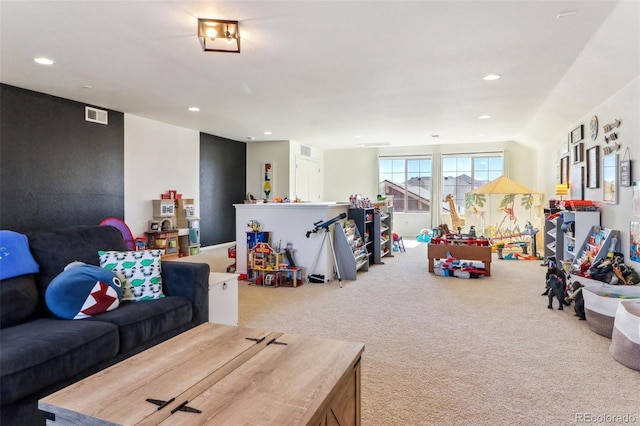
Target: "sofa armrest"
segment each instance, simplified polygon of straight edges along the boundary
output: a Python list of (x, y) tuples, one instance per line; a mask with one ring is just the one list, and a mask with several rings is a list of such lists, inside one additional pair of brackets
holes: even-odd
[(197, 263), (177, 261), (162, 261), (162, 282), (164, 294), (168, 296), (181, 296), (191, 300), (193, 307), (193, 317), (192, 321), (194, 326), (207, 322), (209, 318), (209, 304), (208, 299), (210, 266), (205, 263)]

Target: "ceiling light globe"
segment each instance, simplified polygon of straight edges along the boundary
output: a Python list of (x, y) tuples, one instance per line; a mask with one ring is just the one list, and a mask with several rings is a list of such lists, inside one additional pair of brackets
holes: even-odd
[(206, 30), (206, 36), (211, 39), (215, 39), (217, 35), (217, 32), (215, 28), (211, 28), (211, 27)]

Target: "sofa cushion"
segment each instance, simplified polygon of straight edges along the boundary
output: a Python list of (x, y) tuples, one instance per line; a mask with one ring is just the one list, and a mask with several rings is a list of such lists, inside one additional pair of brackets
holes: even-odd
[(78, 263), (72, 263), (51, 282), (46, 290), (45, 297), (48, 308), (57, 316), (64, 319), (81, 319), (117, 309), (122, 298), (122, 284), (118, 276), (113, 272), (97, 266)]
[(40, 267), (40, 272), (35, 276), (42, 305), (44, 307), (44, 296), (47, 285), (71, 262), (78, 261), (93, 265), (99, 266), (98, 250), (127, 250), (127, 246), (120, 232), (116, 228), (109, 226), (79, 226), (59, 230), (28, 233), (29, 246), (34, 258)]
[(7, 279), (0, 281), (0, 328), (8, 327), (22, 323), (30, 317), (36, 309), (38, 302), (38, 295), (34, 277), (33, 275), (29, 274)]
[(125, 353), (139, 345), (169, 331), (190, 323), (192, 319), (192, 305), (188, 299), (178, 296), (173, 296), (156, 300), (137, 302), (123, 302), (117, 310), (104, 313), (98, 316), (89, 318), (84, 321), (97, 321), (113, 323), (119, 327), (120, 335), (120, 352)]
[(119, 351), (118, 327), (110, 323), (94, 321), (72, 321), (43, 318), (0, 330), (0, 392), (2, 405), (10, 403), (86, 370), (94, 365), (114, 357)]
[(108, 270), (116, 272), (124, 284), (122, 301), (141, 301), (158, 299), (164, 297), (162, 286), (161, 267), (161, 257), (164, 250), (145, 250), (141, 251), (99, 251), (100, 266)]

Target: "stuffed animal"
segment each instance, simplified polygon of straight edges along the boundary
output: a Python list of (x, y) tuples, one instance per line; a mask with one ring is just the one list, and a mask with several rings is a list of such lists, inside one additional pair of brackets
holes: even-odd
[(573, 300), (574, 306), (575, 316), (579, 317), (580, 320), (586, 320), (584, 305), (584, 300), (582, 292), (583, 285), (579, 281), (575, 281), (571, 284), (572, 294), (568, 297), (569, 301)]
[(564, 302), (564, 286), (562, 282), (561, 278), (554, 274), (551, 274), (547, 280), (546, 284), (549, 288), (548, 297), (549, 302), (548, 304), (548, 308), (551, 309), (553, 308), (553, 302), (554, 296), (558, 301), (559, 306), (557, 310), (563, 310)]
[(554, 258), (553, 260), (549, 259), (547, 262), (548, 269), (546, 275), (546, 293), (548, 296), (548, 308), (553, 309), (553, 302), (554, 296), (558, 301), (559, 305), (558, 310), (563, 310), (565, 302), (566, 278), (564, 273), (562, 270), (558, 269)]
[(116, 273), (99, 267), (78, 262), (70, 264), (57, 276), (51, 282), (45, 291), (45, 301), (50, 311), (57, 316), (64, 319), (81, 319), (100, 314), (118, 308), (123, 294), (121, 282)]

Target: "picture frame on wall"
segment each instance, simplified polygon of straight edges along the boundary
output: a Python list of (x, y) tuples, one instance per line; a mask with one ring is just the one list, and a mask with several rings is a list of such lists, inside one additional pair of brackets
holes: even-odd
[(636, 262), (640, 262), (640, 222), (637, 218), (630, 221), (630, 254), (629, 259)]
[(568, 184), (569, 182), (569, 156), (567, 155), (560, 159), (560, 170), (559, 183), (562, 184)]
[(568, 139), (561, 144), (560, 155), (562, 156), (569, 155), (570, 151), (570, 147), (569, 149), (570, 143)]
[(584, 159), (584, 144), (582, 143), (578, 143), (572, 146), (572, 164), (576, 164), (582, 162)]
[(587, 150), (586, 162), (587, 180), (587, 188), (599, 188), (599, 168), (600, 164), (599, 157), (599, 146), (597, 145)]
[(631, 177), (632, 173), (631, 164), (631, 160), (621, 160), (620, 163), (620, 186), (628, 187), (631, 186)]
[(584, 182), (583, 178), (584, 174), (584, 166), (575, 166), (571, 168), (570, 175), (570, 184), (569, 188), (570, 192), (570, 199), (575, 200), (584, 200)]
[(617, 204), (618, 200), (618, 194), (619, 190), (618, 185), (618, 154), (609, 154), (611, 155), (604, 156), (602, 162), (602, 178), (603, 198), (603, 202), (611, 204)]
[(570, 132), (570, 136), (569, 137), (571, 144), (574, 144), (584, 139), (584, 126), (581, 124)]

